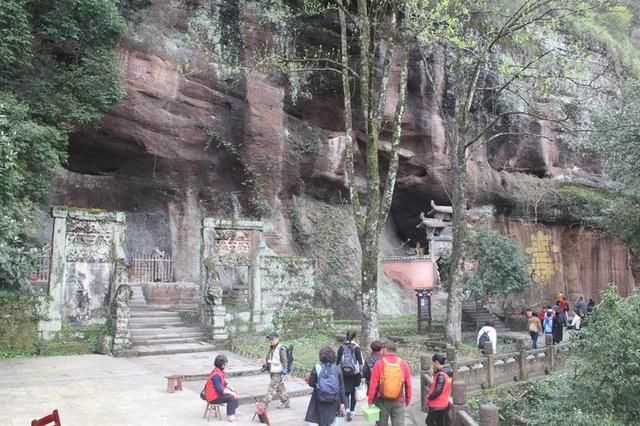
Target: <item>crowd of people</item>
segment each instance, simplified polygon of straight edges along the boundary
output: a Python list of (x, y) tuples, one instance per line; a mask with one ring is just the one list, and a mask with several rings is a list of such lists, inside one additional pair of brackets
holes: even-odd
[[(365, 357), (356, 340), (356, 333), (350, 330), (337, 351), (328, 345), (319, 350), (318, 362), (304, 379), (313, 389), (304, 420), (322, 426), (328, 426), (334, 423), (336, 417), (342, 417), (348, 422), (352, 421), (357, 402), (361, 400), (379, 409), (378, 426), (404, 426), (405, 408), (410, 404), (412, 397), (411, 371), (408, 363), (396, 354), (397, 347), (394, 341), (375, 341), (371, 343), (369, 354)], [(269, 344), (268, 354), (264, 360), (264, 369), (270, 373), (270, 383), (262, 404), (265, 411), (275, 396), (280, 400), (280, 408), (289, 408), (290, 404), (284, 381), (288, 369), (286, 349), (280, 344), (278, 333), (272, 333), (267, 336)], [(201, 395), (204, 400), (216, 404), (226, 404), (227, 421), (237, 422), (236, 413), (239, 404), (236, 392), (225, 379), (225, 369), (229, 360), (223, 355), (218, 355)], [(451, 383), (451, 370), (446, 367), (443, 354), (433, 358), (434, 382), (429, 391), (427, 424), (440, 425), (442, 415), (440, 411), (448, 409)]]
[(580, 295), (573, 305), (573, 310), (570, 310), (570, 304), (563, 292), (559, 292), (554, 305), (546, 305), (542, 304), (539, 312), (532, 310), (527, 311), (528, 323), (528, 328), (531, 338), (531, 348), (536, 350), (539, 336), (544, 335), (550, 336), (551, 343), (555, 345), (563, 341), (564, 334), (564, 329), (571, 330), (578, 330), (586, 324), (587, 316), (592, 313), (595, 308), (595, 301), (590, 298), (588, 302), (585, 302), (584, 297)]
[(337, 352), (328, 345), (319, 351), (319, 362), (307, 376), (306, 380), (313, 390), (304, 421), (322, 426), (331, 425), (337, 416), (345, 416), (347, 422), (352, 421), (358, 399), (358, 390), (370, 406), (376, 406), (380, 413), (380, 418), (376, 425), (404, 426), (404, 411), (412, 399), (411, 372), (408, 363), (396, 354), (396, 344), (391, 341), (385, 342), (377, 341), (371, 342), (369, 355), (365, 358), (355, 339), (356, 335), (355, 331), (349, 331), (344, 342), (339, 347)]
[[(356, 331), (348, 331), (345, 339), (337, 351), (328, 345), (319, 350), (318, 362), (304, 379), (313, 390), (305, 416), (305, 421), (323, 426), (331, 426), (337, 417), (344, 417), (348, 423), (353, 419), (357, 402), (365, 399), (369, 406), (375, 406), (380, 411), (376, 426), (404, 426), (405, 408), (410, 404), (412, 396), (411, 372), (408, 363), (396, 354), (397, 347), (394, 341), (373, 341), (366, 359), (356, 340)], [(539, 336), (543, 334), (551, 336), (552, 344), (562, 342), (564, 329), (578, 330), (586, 324), (587, 317), (596, 307), (592, 298), (587, 303), (581, 295), (575, 302), (571, 314), (568, 300), (561, 291), (554, 305), (543, 306), (539, 313), (533, 310), (527, 311), (528, 323), (532, 349), (536, 349)], [(432, 426), (444, 426), (451, 403), (450, 395), (453, 372), (446, 363), (446, 357), (442, 354), (435, 354), (432, 358), (433, 380), (427, 391), (426, 405), (428, 409), (426, 424)], [(269, 347), (267, 355), (262, 361), (264, 370), (270, 373), (270, 383), (261, 406), (265, 411), (275, 396), (280, 400), (279, 408), (290, 408), (290, 402), (284, 379), (291, 368), (286, 348), (280, 344), (279, 335), (274, 332), (267, 336)], [(225, 369), (229, 360), (223, 355), (218, 355), (201, 396), (205, 400), (212, 403), (226, 404), (227, 421), (235, 422), (238, 403), (236, 391), (225, 381)], [(477, 344), (481, 350), (496, 353), (497, 333), (492, 323), (488, 322), (478, 331)]]

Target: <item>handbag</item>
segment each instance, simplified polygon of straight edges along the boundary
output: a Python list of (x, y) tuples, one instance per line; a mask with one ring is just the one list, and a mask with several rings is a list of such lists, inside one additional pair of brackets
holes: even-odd
[(334, 419), (330, 426), (345, 426), (345, 419), (343, 416), (337, 415)]
[(367, 387), (366, 383), (362, 383), (356, 387), (355, 392), (355, 396), (357, 401), (363, 401), (366, 397), (367, 399)]

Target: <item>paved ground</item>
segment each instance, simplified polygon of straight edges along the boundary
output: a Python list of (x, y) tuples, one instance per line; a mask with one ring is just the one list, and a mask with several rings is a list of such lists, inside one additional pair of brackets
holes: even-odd
[[(118, 425), (199, 425), (207, 423), (202, 417), (205, 405), (199, 396), (204, 380), (185, 382), (184, 391), (171, 394), (166, 392), (166, 374), (179, 373), (194, 375), (206, 374), (211, 368), (216, 352), (151, 356), (136, 358), (117, 358), (100, 355), (90, 355), (59, 357), (42, 357), (0, 360), (0, 409), (2, 425), (23, 426), (35, 418), (43, 416), (58, 408), (63, 426)], [(292, 398), (292, 408), (287, 410), (270, 409), (270, 415), (273, 425), (305, 425), (304, 419), (309, 395)], [(227, 380), (239, 390), (241, 399), (251, 401), (254, 396), (264, 393), (268, 385), (268, 375), (263, 375), (231, 377)], [(229, 370), (230, 374), (243, 374), (255, 369), (254, 362), (226, 352), (230, 360)], [(239, 425), (258, 425), (257, 421), (251, 422), (253, 407), (251, 403), (245, 403), (240, 406), (241, 418)], [(298, 381), (293, 381), (288, 384), (290, 390), (297, 393), (308, 392), (308, 386)], [(357, 407), (357, 415), (350, 425), (357, 426), (367, 425)], [(406, 425), (423, 424), (425, 416), (416, 414), (417, 422), (408, 416)], [(412, 412), (417, 413), (418, 396), (412, 406)]]

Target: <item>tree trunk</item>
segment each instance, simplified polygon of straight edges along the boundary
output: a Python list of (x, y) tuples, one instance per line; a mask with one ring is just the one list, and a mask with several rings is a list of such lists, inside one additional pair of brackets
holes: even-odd
[(464, 269), (464, 245), (466, 234), (466, 153), (464, 141), (459, 139), (458, 135), (453, 135), (452, 140), (452, 169), (454, 184), (452, 199), (453, 206), (452, 229), (453, 239), (452, 246), (450, 270), (451, 284), (448, 297), (446, 331), (447, 341), (457, 347), (461, 345), (461, 330)]
[(378, 293), (377, 289), (378, 279), (378, 259), (379, 251), (378, 242), (379, 238), (377, 233), (366, 230), (367, 234), (364, 238), (364, 244), (361, 244), (362, 250), (362, 281), (361, 285), (362, 293), (362, 319), (361, 342), (363, 347), (369, 346), (372, 341), (379, 339), (378, 300)]

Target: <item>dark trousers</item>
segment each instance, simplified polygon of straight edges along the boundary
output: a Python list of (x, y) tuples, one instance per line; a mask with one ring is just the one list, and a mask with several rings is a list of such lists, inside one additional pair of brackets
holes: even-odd
[(448, 414), (448, 410), (435, 410), (429, 409), (425, 422), (429, 426), (446, 426)]
[(238, 408), (239, 404), (238, 400), (233, 395), (227, 394), (222, 394), (218, 398), (214, 400), (208, 402), (215, 404), (226, 404), (226, 412), (227, 416), (234, 415), (237, 408)]
[(347, 407), (346, 408), (348, 411), (355, 412), (355, 408), (357, 400), (356, 401), (356, 397), (355, 390), (354, 392), (348, 393), (345, 394), (348, 402), (351, 404)]
[(538, 332), (530, 331), (530, 334), (532, 342), (531, 348), (533, 349), (537, 349), (537, 342), (539, 334)]

